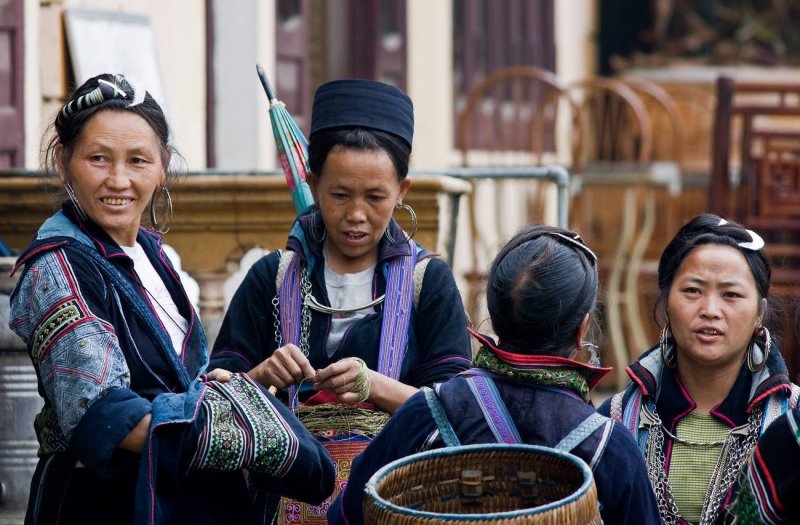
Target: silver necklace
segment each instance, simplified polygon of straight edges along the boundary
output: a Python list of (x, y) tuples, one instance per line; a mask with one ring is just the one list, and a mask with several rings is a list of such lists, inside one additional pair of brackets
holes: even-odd
[[(708, 486), (699, 525), (709, 525), (714, 523), (723, 500), (732, 484), (739, 474), (743, 465), (753, 448), (759, 432), (759, 425), (763, 411), (763, 404), (753, 409), (746, 424), (732, 429), (723, 444), (723, 449)], [(667, 525), (678, 524), (681, 514), (675, 502), (665, 469), (666, 459), (664, 451), (664, 427), (657, 413), (643, 404), (641, 411), (641, 425), (649, 427), (649, 436), (646, 446), (645, 459), (649, 478), (655, 493), (662, 522)]]
[(674, 441), (683, 445), (694, 447), (706, 447), (710, 448), (717, 447), (723, 445), (727, 441), (727, 437), (723, 439), (715, 441), (705, 442), (697, 442), (678, 437), (677, 435), (672, 433), (661, 423), (661, 427), (662, 431)]
[(178, 329), (184, 336), (187, 335), (188, 331), (183, 329), (181, 325), (164, 307), (152, 293), (149, 289), (143, 286), (144, 289), (148, 296), (159, 306), (161, 310), (170, 320)]

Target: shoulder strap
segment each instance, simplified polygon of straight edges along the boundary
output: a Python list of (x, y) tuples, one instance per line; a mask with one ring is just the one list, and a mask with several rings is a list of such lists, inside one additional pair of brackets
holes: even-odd
[(295, 254), (293, 251), (287, 250), (278, 250), (280, 256), (278, 268), (276, 275), (276, 292), (279, 293), (286, 274), (287, 269), (293, 258)]
[(567, 452), (571, 451), (581, 444), (600, 427), (610, 422), (609, 418), (596, 412), (585, 419), (559, 442), (553, 448)]
[(418, 309), (422, 286), (426, 269), (432, 257), (424, 257), (416, 263), (414, 270), (414, 307), (416, 311)]
[(435, 391), (428, 387), (423, 386), (421, 389), (424, 394), (429, 409), (436, 424), (440, 434), (444, 442), (447, 447), (456, 446), (460, 446), (460, 442), (446, 415), (443, 407)]
[(487, 376), (467, 376), (466, 381), (481, 410), (488, 425), (498, 443), (513, 444), (522, 443), (522, 439), (514, 422), (492, 378)]
[(622, 423), (622, 403), (624, 395), (624, 391), (622, 391), (613, 395), (610, 402), (610, 415), (612, 419), (621, 423)]

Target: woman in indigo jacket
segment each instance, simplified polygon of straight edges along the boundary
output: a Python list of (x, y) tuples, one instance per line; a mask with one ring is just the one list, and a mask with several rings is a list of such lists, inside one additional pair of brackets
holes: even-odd
[(286, 244), (291, 256), (274, 251), (253, 266), (232, 300), (215, 343), (212, 364), (230, 370), (245, 371), (262, 384), (284, 389), (300, 384), (334, 393), (343, 403), (368, 402), (390, 414), (421, 386), (451, 377), (469, 365), (470, 351), (466, 317), (457, 287), (447, 265), (416, 244), (392, 219), (394, 211), (405, 209), (415, 218), (413, 210), (402, 202), (412, 181), (407, 177), (413, 130), (413, 108), (410, 98), (397, 88), (371, 80), (340, 80), (321, 85), (314, 98), (309, 149), (309, 180), (316, 204), (296, 220)]
[(667, 524), (704, 523), (726, 523), (733, 518), (727, 510), (738, 491), (737, 479), (753, 451), (757, 439), (774, 420), (797, 404), (798, 388), (789, 381), (786, 366), (766, 326), (771, 269), (763, 250), (764, 241), (757, 233), (712, 214), (702, 214), (684, 225), (666, 247), (659, 262), (657, 313), (663, 323), (660, 342), (627, 368), (632, 381), (603, 405), (599, 411), (622, 423), (639, 441), (659, 503), (662, 520)]
[(327, 454), (284, 407), (243, 375), (224, 374), (219, 382), (206, 377), (207, 353), (204, 331), (172, 265), (163, 253), (159, 233), (139, 227), (142, 214), (149, 207), (154, 229), (162, 233), (172, 208), (166, 184), (171, 153), (168, 127), (161, 109), (152, 97), (120, 75), (103, 74), (88, 80), (73, 93), (54, 121), (54, 136), (47, 148), (47, 166), (62, 182), (68, 198), (59, 212), (48, 218), (18, 262), (25, 267), (11, 299), (11, 327), (27, 344), (45, 404), (36, 421), (40, 459), (32, 481), (26, 524), (160, 523), (260, 523), (242, 469), (247, 469), (253, 486), (318, 502), (332, 491), (334, 473)]
[[(400, 408), (362, 455), (355, 460), (348, 485), (328, 512), (329, 524), (363, 522), (362, 505), (365, 484), (379, 468), (396, 459), (431, 448), (493, 442), (533, 444), (554, 447), (582, 458), (592, 469), (597, 486), (603, 521), (610, 524), (659, 524), (658, 510), (639, 449), (624, 427), (596, 413), (589, 400), (589, 391), (610, 369), (597, 367), (594, 346), (585, 341), (596, 301), (598, 278), (596, 257), (575, 232), (548, 226), (530, 226), (520, 231), (498, 254), (491, 266), (487, 286), (487, 306), (499, 344), (486, 336), (474, 334), (483, 346), (476, 355), (473, 367), (448, 381), (414, 395)], [(587, 363), (584, 347), (590, 349)]]
[[(316, 205), (295, 220), (284, 252), (273, 252), (254, 264), (232, 299), (214, 346), (212, 367), (245, 372), (261, 384), (281, 389), (281, 395), (291, 402), (333, 404), (367, 403), (386, 413), (392, 413), (421, 386), (452, 377), (470, 364), (471, 351), (465, 314), (457, 286), (447, 265), (412, 240), (414, 225), (410, 236), (392, 219), (394, 212), (406, 210), (415, 222), (414, 211), (403, 201), (411, 183), (407, 176), (413, 133), (413, 106), (408, 96), (395, 87), (371, 80), (340, 80), (321, 85), (314, 97), (309, 145), (309, 181)], [(377, 429), (357, 428), (357, 436), (333, 422), (324, 438), (334, 460), (339, 464), (337, 488), (346, 483), (350, 460)], [(324, 522), (326, 504), (312, 509), (284, 502), (285, 522)]]

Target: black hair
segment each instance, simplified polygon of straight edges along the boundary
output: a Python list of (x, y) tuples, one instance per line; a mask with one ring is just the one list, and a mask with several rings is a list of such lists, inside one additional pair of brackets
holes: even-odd
[(655, 304), (653, 315), (655, 320), (662, 324), (666, 324), (666, 303), (672, 283), (683, 261), (692, 249), (702, 245), (713, 244), (734, 247), (742, 253), (750, 270), (761, 298), (767, 299), (771, 278), (771, 269), (770, 264), (762, 249), (755, 250), (741, 247), (739, 243), (748, 243), (754, 240), (746, 228), (740, 224), (728, 220), (721, 225), (722, 218), (713, 214), (702, 214), (693, 218), (680, 229), (664, 250), (659, 261), (658, 274), (659, 295)]
[(580, 239), (570, 241), (564, 238), (576, 239), (576, 234), (567, 230), (545, 225), (531, 225), (520, 230), (500, 251), (490, 266), (486, 295), (488, 309), (494, 330), (502, 345), (512, 346), (517, 353), (563, 355), (573, 348), (575, 338), (584, 317), (595, 308), (598, 289), (598, 274), (594, 256)]
[[(90, 78), (72, 92), (62, 110), (59, 111), (48, 130), (52, 129), (53, 135), (44, 150), (44, 169), (51, 174), (57, 174), (59, 161), (66, 167), (72, 154), (74, 146), (88, 121), (99, 112), (108, 110), (131, 112), (143, 118), (150, 126), (158, 139), (163, 164), (168, 177), (171, 155), (179, 155), (169, 143), (170, 131), (167, 121), (162, 109), (149, 93), (145, 93), (144, 100), (139, 104), (131, 105), (135, 95), (134, 89), (123, 76), (105, 73)], [(63, 148), (62, 159), (56, 159), (56, 149), (60, 144)], [(113, 86), (125, 93), (124, 97), (115, 90)]]
[(351, 149), (372, 151), (383, 150), (388, 154), (394, 166), (399, 182), (403, 181), (408, 174), (411, 152), (411, 148), (404, 140), (393, 134), (369, 128), (359, 127), (343, 127), (319, 130), (310, 136), (308, 149), (309, 157), (309, 168), (318, 178), (321, 174), (324, 164), (329, 154), (335, 147), (340, 146)]

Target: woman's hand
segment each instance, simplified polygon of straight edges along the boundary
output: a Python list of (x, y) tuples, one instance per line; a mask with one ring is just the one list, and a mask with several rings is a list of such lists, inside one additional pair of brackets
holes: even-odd
[(317, 372), (314, 386), (315, 390), (327, 390), (335, 393), (340, 401), (349, 405), (368, 400), (370, 394), (371, 372), (362, 360), (354, 358), (345, 358)]
[(232, 374), (230, 371), (220, 368), (216, 368), (207, 374), (208, 379), (213, 381), (217, 381), (221, 383), (227, 383), (232, 378)]
[[(380, 409), (391, 414), (395, 411), (410, 397), (416, 393), (418, 389), (400, 382), (370, 369), (361, 361), (353, 358), (345, 358), (317, 372), (316, 381), (313, 387), (317, 390), (328, 390), (335, 393), (341, 402), (352, 404), (362, 401), (370, 402)], [(358, 376), (366, 372), (368, 379), (363, 379), (359, 382)], [(362, 391), (363, 381), (366, 381), (366, 392)], [(363, 365), (365, 372), (360, 371)]]
[(282, 389), (299, 383), (305, 379), (315, 379), (316, 372), (306, 357), (298, 347), (292, 344), (288, 344), (275, 350), (273, 354), (248, 372), (249, 377), (267, 387), (273, 386)]

